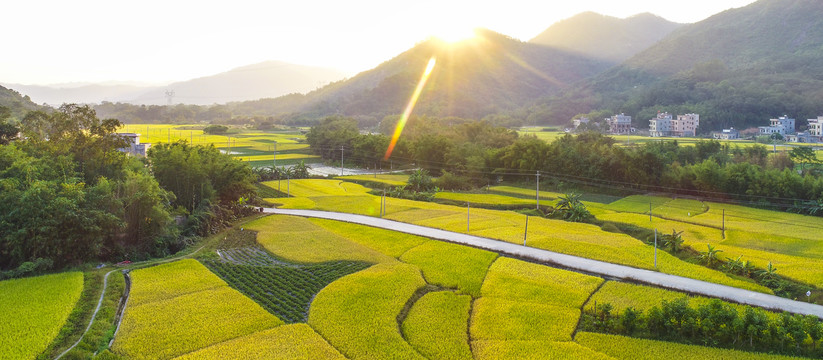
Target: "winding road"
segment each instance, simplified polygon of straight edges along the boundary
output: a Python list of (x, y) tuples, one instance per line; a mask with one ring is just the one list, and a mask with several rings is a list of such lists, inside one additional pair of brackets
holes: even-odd
[(771, 295), (653, 271), (625, 266), (524, 246), (497, 240), (437, 229), (368, 216), (324, 211), (263, 208), (265, 213), (335, 220), (391, 230), (480, 248), (499, 253), (543, 263), (552, 264), (587, 273), (652, 285), (704, 296), (722, 299), (737, 303), (760, 307), (768, 309), (806, 315), (813, 315), (823, 319), (823, 306), (792, 300)]

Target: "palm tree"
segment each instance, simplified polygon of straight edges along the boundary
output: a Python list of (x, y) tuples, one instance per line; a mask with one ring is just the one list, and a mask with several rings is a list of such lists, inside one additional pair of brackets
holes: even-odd
[(706, 262), (707, 266), (713, 267), (714, 263), (720, 261), (718, 255), (722, 250), (717, 249), (710, 244), (707, 244), (707, 251), (701, 252), (700, 259)]
[(745, 270), (744, 262), (741, 260), (742, 256), (741, 254), (737, 259), (727, 258), (727, 261), (725, 265), (726, 270), (732, 273), (739, 274), (745, 274)]

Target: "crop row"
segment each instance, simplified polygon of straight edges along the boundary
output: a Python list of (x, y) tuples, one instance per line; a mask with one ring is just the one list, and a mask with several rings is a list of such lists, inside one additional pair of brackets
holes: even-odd
[(277, 327), (214, 345), (182, 356), (176, 359), (183, 360), (200, 360), (225, 359), (230, 355), (231, 359), (244, 360), (331, 360), (346, 359), (333, 348), (306, 324), (292, 324)]
[(133, 271), (131, 275), (133, 285), (130, 291), (129, 306), (135, 306), (168, 299), (182, 295), (223, 286), (227, 284), (194, 259), (186, 259), (162, 265)]
[(490, 268), (482, 287), (482, 296), (501, 298), (529, 303), (535, 303), (576, 308), (580, 308), (594, 290), (603, 282), (602, 278), (582, 274), (504, 257), (500, 257)]
[(402, 337), (398, 328), (397, 318), (407, 301), (417, 290), (425, 285), (419, 269), (412, 265), (397, 263), (377, 264), (365, 270), (340, 279), (330, 284), (319, 293), (313, 302), (308, 323), (345, 356), (352, 359), (424, 359)]
[(470, 333), (473, 340), (530, 340), (553, 341), (571, 341), (573, 333), (580, 317), (580, 310), (571, 308), (531, 303), (527, 303), (494, 298), (485, 297), (474, 301)]
[(202, 265), (193, 260), (183, 260), (186, 266), (175, 266), (177, 263), (134, 271), (142, 276), (133, 277), (133, 289), (141, 289), (143, 279), (151, 279), (160, 273), (167, 277), (167, 281), (163, 299), (149, 301), (145, 298), (156, 299), (152, 294), (142, 291), (132, 293), (119, 331), (112, 348), (116, 352), (132, 359), (167, 359), (231, 339), (274, 327), (283, 323), (280, 319), (271, 314), (251, 300), (235, 290), (223, 285), (199, 291), (192, 292), (187, 283), (178, 279), (187, 279), (196, 284), (188, 273), (207, 274), (218, 278)]
[(613, 358), (585, 347), (573, 342), (566, 341), (562, 342), (546, 341), (522, 340), (478, 340), (472, 342), (472, 348), (475, 358), (479, 360), (506, 359), (555, 360), (613, 360)]
[(50, 343), (58, 334), (81, 295), (84, 280), (82, 272), (69, 272), (58, 274), (19, 279), (0, 281), (0, 359), (33, 359), (41, 352), (45, 350)]
[(429, 292), (415, 302), (402, 325), (402, 330), (411, 345), (429, 359), (472, 359), (472, 354), (468, 342), (467, 327), (471, 302), (471, 297), (466, 295), (458, 295), (450, 291)]
[(456, 288), (462, 292), (476, 297), (480, 297), (480, 290), (487, 271), (498, 255), (489, 251), (438, 241), (429, 241), (407, 251), (400, 259), (403, 262), (416, 265), (421, 269), (427, 282), (449, 288)]
[(298, 266), (290, 265), (257, 266), (241, 265), (217, 261), (208, 261), (203, 262), (231, 286), (248, 296), (270, 312), (276, 315), (287, 323), (301, 322), (307, 319), (309, 305), (313, 297), (328, 284), (341, 277), (368, 268), (370, 264), (359, 262), (341, 261), (337, 262)]

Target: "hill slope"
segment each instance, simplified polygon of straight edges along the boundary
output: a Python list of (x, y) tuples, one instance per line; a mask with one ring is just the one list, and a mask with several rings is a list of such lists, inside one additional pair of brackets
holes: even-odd
[(558, 123), (565, 122), (574, 114), (603, 109), (632, 115), (638, 128), (646, 128), (651, 117), (659, 110), (679, 113), (696, 112), (701, 114), (701, 132), (732, 126), (740, 128), (762, 125), (771, 117), (787, 114), (798, 119), (799, 125), (823, 112), (823, 24), (823, 2), (807, 0), (761, 0), (748, 6), (723, 12), (698, 23), (681, 27), (655, 45), (631, 58), (623, 64), (597, 76), (585, 86), (580, 86), (562, 96), (546, 100), (531, 111), (543, 114)]
[(299, 112), (308, 118), (334, 114), (339, 114), (379, 120), (385, 115), (402, 113), (430, 58), (436, 57), (437, 63), (415, 109), (415, 113), (436, 116), (480, 117), (523, 106), (542, 96), (552, 94), (574, 83), (603, 71), (609, 67), (609, 63), (546, 47), (523, 42), (486, 30), (477, 30), (476, 38), (452, 44), (433, 39), (424, 42), (371, 70), (359, 74), (351, 79), (333, 84), (303, 96), (291, 96), (251, 103), (234, 104), (235, 108), (247, 113), (261, 110), (272, 113)]
[(647, 48), (663, 38), (682, 24), (672, 22), (652, 14), (645, 13), (622, 19), (590, 12), (585, 12), (564, 20), (557, 22), (528, 42), (571, 51), (586, 56), (616, 63), (620, 63)]
[(333, 69), (305, 66), (276, 61), (268, 61), (233, 69), (229, 71), (211, 76), (174, 83), (137, 97), (129, 102), (143, 104), (166, 104), (165, 89), (175, 91), (174, 103), (205, 105), (276, 97), (294, 93), (305, 93), (346, 77), (343, 73)]
[(46, 107), (36, 104), (27, 96), (22, 95), (17, 91), (0, 86), (0, 106), (9, 108), (13, 116), (20, 120), (28, 111), (37, 110), (45, 110)]

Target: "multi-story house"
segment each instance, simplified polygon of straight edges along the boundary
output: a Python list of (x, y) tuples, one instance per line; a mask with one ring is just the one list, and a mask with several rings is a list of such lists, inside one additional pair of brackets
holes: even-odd
[(614, 134), (628, 134), (632, 132), (631, 121), (631, 116), (627, 116), (622, 113), (621, 114), (613, 116), (609, 118), (605, 118), (606, 123), (609, 127), (609, 133)]
[(676, 137), (695, 136), (697, 127), (699, 126), (699, 114), (692, 114), (678, 115), (675, 120), (670, 113), (663, 113), (658, 113), (657, 117), (649, 120), (650, 126), (650, 135), (654, 137), (659, 137), (672, 136)]
[(140, 134), (132, 133), (117, 133), (117, 135), (123, 138), (127, 141), (127, 147), (121, 148), (117, 150), (127, 153), (131, 155), (145, 157), (149, 148), (152, 145), (148, 143), (140, 143)]
[(770, 119), (770, 126), (764, 126), (758, 127), (760, 135), (769, 135), (777, 133), (777, 134), (784, 135), (794, 134), (796, 130), (795, 123), (795, 119), (789, 118), (785, 115), (775, 119)]

